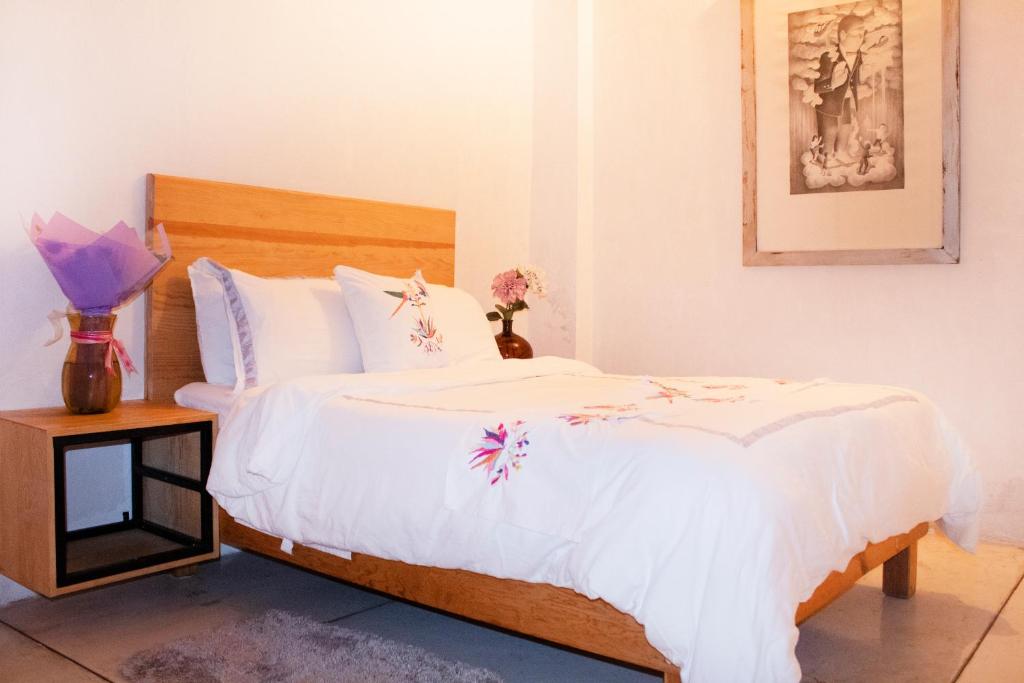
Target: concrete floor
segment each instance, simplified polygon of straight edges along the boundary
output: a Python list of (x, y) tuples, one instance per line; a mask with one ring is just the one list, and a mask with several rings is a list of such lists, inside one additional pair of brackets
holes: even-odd
[[(117, 681), (119, 662), (136, 651), (275, 607), (427, 648), (440, 655), (495, 670), (510, 683), (521, 681), (656, 682), (659, 677), (482, 627), (394, 601), (242, 552), (202, 567), (198, 575), (184, 580), (160, 575), (50, 601), (36, 597), (0, 608), (0, 681)], [(918, 595), (908, 602), (883, 597), (880, 589), (881, 573), (877, 569), (842, 598), (803, 626), (797, 652), (807, 683), (859, 681), (960, 681), (966, 683), (1024, 682), (1024, 588), (1018, 587), (1024, 572), (1024, 550), (986, 544), (972, 557), (932, 534), (920, 544)]]

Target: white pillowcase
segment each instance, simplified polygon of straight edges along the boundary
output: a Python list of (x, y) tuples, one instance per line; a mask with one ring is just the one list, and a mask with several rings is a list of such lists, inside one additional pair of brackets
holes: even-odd
[(368, 372), (384, 372), (447, 366), (449, 358), (446, 348), (447, 331), (438, 327), (432, 293), (418, 270), (409, 280), (379, 275), (346, 266), (337, 266), (334, 270), (335, 277), (342, 290), (361, 350), (364, 368)]
[(472, 361), (493, 360), (501, 360), (501, 356), (494, 338), (494, 333), (479, 302), (470, 294), (463, 289), (428, 283), (437, 320), (438, 328), (444, 331), (449, 362), (453, 365)]
[(196, 314), (197, 332), (201, 361), (207, 383), (231, 387), (236, 386), (235, 360), (232, 341), (232, 332), (225, 304), (224, 288), (215, 270), (209, 264), (208, 259), (200, 259), (188, 266), (187, 270), (190, 280)]
[[(228, 322), (236, 388), (262, 385), (306, 375), (362, 372), (362, 360), (356, 335), (339, 285), (333, 279), (279, 278), (262, 278), (237, 270), (226, 268), (209, 259), (201, 259), (193, 265), (195, 269), (213, 277), (222, 287), (222, 309)], [(224, 352), (210, 349), (211, 360), (215, 355), (219, 366)], [(197, 303), (197, 323), (201, 317)], [(201, 331), (201, 357), (204, 335)]]

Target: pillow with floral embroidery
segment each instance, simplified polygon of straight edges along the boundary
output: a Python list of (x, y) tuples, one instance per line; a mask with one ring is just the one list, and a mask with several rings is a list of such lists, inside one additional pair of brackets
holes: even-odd
[(337, 266), (334, 270), (335, 277), (343, 292), (360, 347), (365, 372), (381, 372), (443, 367), (448, 365), (448, 356), (445, 346), (444, 329), (439, 329), (429, 287), (419, 270), (409, 279), (384, 276), (345, 266)]

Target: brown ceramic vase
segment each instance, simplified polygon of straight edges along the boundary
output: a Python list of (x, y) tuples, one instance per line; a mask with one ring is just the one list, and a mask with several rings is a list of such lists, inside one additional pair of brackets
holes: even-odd
[(502, 331), (494, 336), (501, 355), (503, 359), (517, 358), (518, 359), (528, 359), (533, 357), (533, 349), (529, 342), (524, 338), (512, 331), (512, 320), (502, 320)]

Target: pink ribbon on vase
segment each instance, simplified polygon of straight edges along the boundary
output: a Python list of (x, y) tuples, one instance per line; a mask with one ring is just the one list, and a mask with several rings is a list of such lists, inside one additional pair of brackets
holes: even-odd
[(105, 366), (108, 371), (112, 371), (112, 353), (116, 353), (120, 363), (129, 374), (135, 373), (136, 369), (125, 347), (121, 341), (113, 337), (112, 331), (71, 331), (70, 335), (73, 342), (84, 344), (108, 344), (105, 356)]

